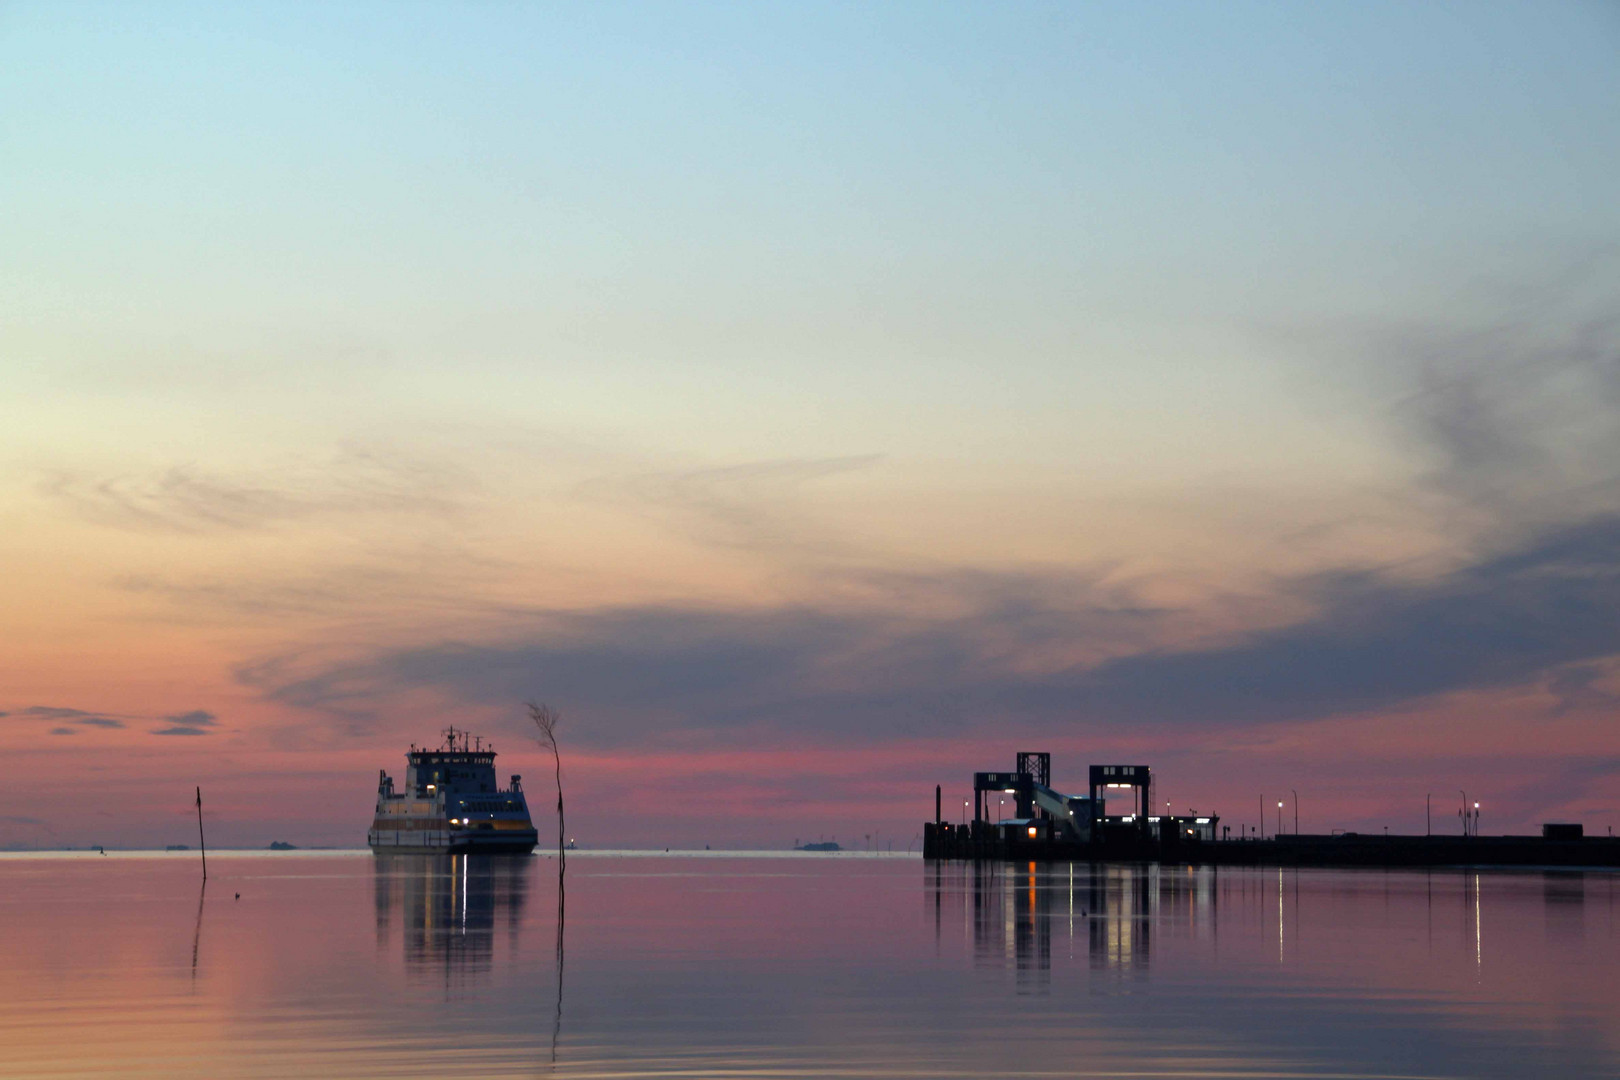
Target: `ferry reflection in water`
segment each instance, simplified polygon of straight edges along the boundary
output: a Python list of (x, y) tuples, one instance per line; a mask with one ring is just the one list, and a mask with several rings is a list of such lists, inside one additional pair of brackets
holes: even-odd
[(1078, 943), (1083, 942), (1093, 969), (1145, 969), (1151, 960), (1154, 930), (1200, 937), (1215, 931), (1217, 869), (1210, 867), (1165, 867), (1141, 864), (936, 862), (928, 864), (937, 939), (947, 919), (946, 906), (960, 901), (966, 921), (971, 927), (977, 967), (1009, 966), (1017, 972), (1020, 991), (1041, 991), (1048, 985), (1054, 941), (1073, 960)]
[(531, 859), (520, 856), (481, 854), (378, 854), (374, 855), (374, 891), (378, 948), (388, 947), (397, 921), (400, 930), (407, 974), (415, 976), (442, 975), (449, 984), (490, 971), (498, 934), (505, 938), (508, 951), (515, 951), (523, 921)]

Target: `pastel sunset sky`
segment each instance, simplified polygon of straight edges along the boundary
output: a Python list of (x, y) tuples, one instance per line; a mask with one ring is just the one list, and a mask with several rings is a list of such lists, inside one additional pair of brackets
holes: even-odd
[(1015, 750), (1051, 750), (1057, 787), (1080, 787), (1091, 761), (1153, 765), (1163, 798), (1240, 823), (1297, 789), (1303, 828), (1422, 830), (1427, 792), (1446, 831), (1466, 788), (1488, 833), (1579, 819), (1595, 832), (1620, 823), (1620, 15), (1614, 4), (13, 4), (0, 8), (0, 726), (10, 776), (0, 797), (0, 846), (189, 843), (192, 787), (202, 785), (217, 844), (363, 844), (377, 774), (451, 722), (494, 738), (505, 771), (543, 776), (520, 704), (533, 697), (561, 708), (572, 831), (588, 846), (780, 846), (816, 836), (907, 846), (931, 812), (935, 782), (958, 808), (975, 769), (1010, 768)]

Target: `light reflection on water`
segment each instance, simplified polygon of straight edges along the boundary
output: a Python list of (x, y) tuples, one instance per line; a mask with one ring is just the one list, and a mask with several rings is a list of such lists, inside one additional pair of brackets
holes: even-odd
[(1620, 1076), (1616, 874), (1591, 872), (1329, 871), (1072, 864), (926, 864), (914, 859), (576, 856), (568, 863), (566, 980), (558, 980), (556, 861), (545, 858), (306, 855), (211, 856), (208, 888), (200, 893), (195, 863), (179, 858), (0, 858), (0, 954), (10, 991), (0, 999), (0, 1076), (407, 1077), (1503, 1076)]
[(489, 971), (493, 964), (497, 928), (504, 933), (508, 952), (516, 954), (524, 921), (532, 860), (488, 857), (380, 854), (375, 857), (373, 878), (377, 944), (382, 949), (399, 940), (408, 977), (440, 979), (448, 986), (466, 983)]

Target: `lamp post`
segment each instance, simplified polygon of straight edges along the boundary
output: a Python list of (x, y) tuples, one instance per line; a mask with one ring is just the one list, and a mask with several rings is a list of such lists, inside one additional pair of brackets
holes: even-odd
[(1462, 810), (1460, 812), (1463, 824), (1463, 836), (1469, 836), (1468, 798), (1465, 790), (1459, 789), (1463, 798)]
[(1473, 835), (1478, 837), (1479, 810), (1479, 803), (1476, 801), (1473, 805)]
[(967, 809), (969, 805), (969, 800), (964, 800), (963, 804), (964, 808), (962, 818), (964, 828), (966, 827)]
[(1264, 832), (1263, 827), (1264, 819), (1265, 799), (1262, 793), (1260, 797), (1259, 819), (1259, 823), (1257, 827), (1258, 833), (1258, 839), (1264, 840)]
[(1432, 792), (1426, 795), (1425, 805), (1426, 821), (1426, 836), (1432, 835), (1432, 829), (1430, 803)]
[(1294, 813), (1295, 833), (1296, 837), (1299, 833), (1299, 828), (1298, 799), (1297, 790), (1291, 789), (1294, 803)]
[(1281, 818), (1284, 805), (1283, 801), (1279, 800), (1277, 803), (1277, 816), (1278, 820), (1277, 835), (1281, 836)]

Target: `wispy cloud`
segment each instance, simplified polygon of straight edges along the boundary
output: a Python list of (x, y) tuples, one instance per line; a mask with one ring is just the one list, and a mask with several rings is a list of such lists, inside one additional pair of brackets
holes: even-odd
[[(1165, 613), (1135, 605), (1093, 580), (1075, 575), (978, 574), (938, 576), (931, 587), (951, 599), (945, 615), (906, 615), (896, 605), (841, 612), (801, 606), (748, 610), (673, 605), (512, 615), (479, 639), (430, 643), (332, 663), (313, 653), (272, 656), (238, 668), (238, 678), (286, 705), (340, 714), (346, 724), (395, 693), (429, 686), (471, 703), (502, 704), (539, 693), (565, 701), (589, 702), (607, 718), (596, 733), (604, 741), (746, 727), (859, 729), (869, 721), (858, 709), (822, 706), (876, 692), (900, 705), (908, 695), (928, 695), (978, 675), (987, 678), (1010, 665), (1057, 668), (1152, 640)], [(926, 723), (912, 716), (898, 722), (919, 731), (951, 724), (949, 708)]]
[(1608, 753), (1552, 760), (1548, 767), (1503, 788), (1497, 794), (1497, 799), (1508, 805), (1519, 807), (1522, 815), (1530, 820), (1547, 820), (1567, 811), (1569, 807), (1612, 788), (1612, 781), (1620, 775), (1620, 757)]
[(1519, 281), (1482, 292), (1491, 314), (1468, 327), (1405, 326), (1380, 330), (1366, 346), (1417, 387), (1399, 403), (1395, 414), (1431, 464), (1424, 481), (1432, 488), (1488, 516), (1498, 529), (1528, 522), (1534, 529), (1620, 508), (1620, 250), (1600, 249), (1573, 260), (1536, 282)]
[(184, 613), (219, 613), (232, 617), (278, 618), (351, 611), (364, 606), (384, 602), (395, 605), (420, 589), (420, 582), (407, 573), (374, 566), (349, 566), (288, 580), (216, 577), (202, 580), (174, 580), (147, 575), (130, 575), (112, 582), (123, 591), (164, 600)]
[[(17, 711), (14, 715), (48, 721), (57, 721), (75, 725), (113, 729), (120, 729), (126, 726), (123, 718), (65, 707), (53, 706), (32, 706)], [(73, 734), (73, 730), (60, 727), (51, 733), (55, 734)]]
[(1547, 679), (1547, 690), (1559, 700), (1555, 711), (1561, 714), (1586, 709), (1620, 706), (1620, 693), (1600, 684), (1607, 682), (1614, 684), (1620, 681), (1616, 679), (1618, 665), (1611, 659), (1606, 662), (1582, 662), (1569, 665), (1552, 673)]
[(39, 483), (39, 492), (83, 517), (105, 525), (131, 529), (183, 533), (260, 530), (319, 517), (376, 513), (443, 516), (455, 514), (476, 484), (471, 476), (451, 467), (349, 446), (325, 461), (294, 460), (280, 468), (233, 474), (214, 472), (190, 465), (177, 465), (157, 472), (102, 475), (72, 470), (50, 471)]
[(13, 716), (55, 723), (49, 734), (58, 736), (79, 734), (85, 728), (114, 729), (126, 729), (131, 721), (158, 721), (167, 726), (148, 731), (150, 734), (167, 735), (207, 734), (210, 730), (218, 727), (218, 719), (213, 713), (199, 709), (170, 715), (156, 716), (129, 714), (111, 715), (91, 712), (69, 707), (40, 705), (27, 707), (13, 712)]
[(608, 503), (639, 516), (652, 516), (681, 528), (694, 539), (712, 545), (753, 550), (813, 550), (832, 554), (844, 546), (814, 524), (804, 508), (806, 489), (817, 482), (873, 468), (883, 460), (879, 453), (827, 458), (802, 458), (767, 460), (713, 468), (656, 471), (600, 477), (577, 487), (575, 494), (586, 501)]
[(1422, 583), (1395, 581), (1373, 574), (1321, 575), (1295, 584), (1316, 602), (1318, 614), (1303, 623), (1269, 631), (1228, 647), (1180, 653), (1153, 653), (1108, 663), (1075, 683), (1076, 703), (1118, 719), (1158, 722), (1177, 716), (1222, 723), (1316, 718), (1342, 712), (1387, 707), (1451, 691), (1516, 685), (1551, 676), (1561, 666), (1620, 653), (1620, 518), (1604, 518), (1563, 528), (1477, 564)]
[(217, 719), (213, 714), (203, 710), (193, 710), (189, 712), (164, 717), (170, 726), (153, 730), (150, 734), (166, 736), (197, 736), (209, 734), (208, 729), (217, 726)]
[(81, 710), (63, 707), (47, 706), (31, 706), (19, 711), (21, 715), (53, 719), (71, 719), (92, 716), (93, 714)]
[(1161, 729), (1225, 727), (1321, 718), (1415, 702), (1433, 695), (1546, 681), (1575, 665), (1620, 652), (1620, 518), (1607, 517), (1553, 531), (1459, 570), (1417, 582), (1367, 572), (1315, 575), (1286, 584), (1314, 613), (1289, 625), (1241, 635), (1221, 644), (1192, 647), (1165, 636), (1174, 614), (1120, 603), (1097, 591), (1042, 604), (1038, 586), (990, 589), (950, 617), (902, 617), (890, 611), (794, 609), (748, 611), (661, 607), (531, 617), (480, 640), (446, 641), (383, 651), (351, 661), (243, 667), (238, 675), (282, 703), (312, 710), (375, 708), (394, 694), (426, 689), (469, 704), (498, 707), (538, 694), (598, 718), (587, 738), (604, 743), (748, 731), (844, 739), (945, 733), (1008, 724), (1055, 730), (1124, 723)]
[(336, 618), (365, 616), (396, 617), (412, 612), (464, 613), (478, 606), (470, 599), (481, 584), (513, 571), (509, 562), (473, 551), (453, 540), (369, 552), (368, 561), (354, 561), (328, 567), (302, 567), (290, 572), (265, 571), (191, 576), (126, 575), (110, 582), (118, 590), (159, 601), (145, 617), (163, 621), (185, 623), (229, 621), (293, 622), (313, 616)]

